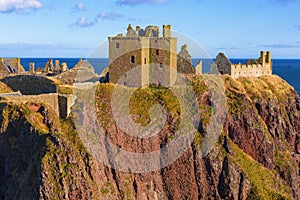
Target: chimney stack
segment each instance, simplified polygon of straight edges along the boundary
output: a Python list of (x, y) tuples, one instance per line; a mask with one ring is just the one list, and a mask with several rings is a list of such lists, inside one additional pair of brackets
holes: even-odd
[(60, 61), (59, 60), (55, 60), (55, 69), (58, 71), (60, 68)]
[(30, 70), (30, 74), (34, 74), (35, 72), (35, 63), (34, 62), (30, 62), (29, 66)]

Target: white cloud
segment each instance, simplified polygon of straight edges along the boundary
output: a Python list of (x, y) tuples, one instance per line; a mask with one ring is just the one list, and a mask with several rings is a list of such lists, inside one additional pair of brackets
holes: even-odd
[(72, 12), (85, 11), (86, 10), (85, 5), (84, 3), (80, 2), (81, 3), (77, 3), (72, 9)]
[(20, 11), (28, 9), (38, 9), (42, 7), (44, 5), (37, 0), (0, 0), (0, 12), (4, 12), (5, 13), (9, 12)]
[(119, 14), (114, 12), (102, 12), (96, 17), (103, 19), (114, 20), (121, 17), (123, 16)]
[(89, 27), (95, 25), (96, 23), (96, 21), (93, 21), (88, 19), (84, 17), (79, 17), (81, 18), (78, 18), (76, 22), (69, 27), (71, 27), (75, 26), (85, 28), (85, 27)]
[(123, 5), (136, 5), (142, 3), (158, 4), (160, 4), (168, 2), (170, 0), (117, 0), (117, 3)]
[(75, 8), (78, 10), (85, 10), (85, 6), (84, 3), (79, 3), (77, 4), (76, 4)]

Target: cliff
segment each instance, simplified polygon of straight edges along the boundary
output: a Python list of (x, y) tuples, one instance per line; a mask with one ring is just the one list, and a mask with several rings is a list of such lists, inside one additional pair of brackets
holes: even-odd
[[(208, 132), (208, 125), (214, 110), (210, 108), (210, 93), (201, 76), (191, 76), (190, 80), (199, 102), (200, 114), (200, 120), (199, 129), (194, 138), (192, 144), (183, 155), (170, 165), (159, 170), (142, 174), (136, 173), (125, 173), (106, 166), (92, 155), (83, 144), (72, 121), (73, 116), (66, 120), (59, 119), (48, 106), (39, 103), (13, 104), (3, 100), (0, 105), (0, 199), (145, 199), (300, 199), (299, 178), (300, 144), (300, 104), (298, 96), (291, 86), (277, 76), (267, 76), (259, 78), (241, 78), (236, 80), (224, 75), (223, 77), (227, 102), (227, 106), (223, 130), (214, 147), (206, 157), (202, 158), (200, 147), (204, 137)], [(95, 96), (98, 120), (104, 131), (105, 136), (114, 142), (118, 147), (135, 152), (151, 152), (169, 143), (176, 137), (175, 132), (179, 121), (180, 107), (171, 92), (164, 88), (149, 87), (137, 90), (130, 99), (130, 113), (135, 122), (145, 125), (150, 124), (149, 108), (156, 103), (163, 105), (168, 112), (165, 125), (158, 137), (139, 139), (128, 135), (118, 128), (112, 117), (110, 101), (115, 86), (111, 84), (98, 84)], [(108, 145), (103, 156), (111, 157)], [(85, 113), (83, 118), (90, 115)]]

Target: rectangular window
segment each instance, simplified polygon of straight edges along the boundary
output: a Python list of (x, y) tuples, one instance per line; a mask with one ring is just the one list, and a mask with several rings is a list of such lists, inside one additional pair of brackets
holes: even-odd
[(135, 62), (135, 56), (131, 56), (131, 63), (134, 64)]
[(163, 68), (163, 64), (161, 62), (160, 64), (160, 68)]
[(120, 44), (118, 43), (116, 43), (116, 48), (119, 48), (120, 46)]
[(144, 59), (144, 64), (148, 63), (147, 62), (147, 59), (145, 57)]
[(159, 55), (159, 51), (160, 50), (156, 49), (156, 55)]

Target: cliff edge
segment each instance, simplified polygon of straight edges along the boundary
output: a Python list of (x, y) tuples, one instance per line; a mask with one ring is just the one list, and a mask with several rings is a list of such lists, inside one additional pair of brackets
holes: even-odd
[[(266, 76), (258, 78), (245, 78), (233, 79), (225, 74), (222, 78), (224, 82), (227, 105), (225, 120), (223, 130), (214, 148), (202, 159), (200, 147), (203, 138), (208, 132), (207, 125), (210, 121), (212, 112), (210, 98), (211, 94), (201, 76), (191, 76), (190, 80), (198, 100), (201, 111), (199, 129), (194, 138), (192, 144), (183, 155), (172, 164), (157, 171), (142, 174), (134, 173), (124, 173), (104, 165), (89, 152), (79, 136), (71, 117), (65, 120), (59, 119), (48, 106), (37, 102), (18, 104), (2, 99), (0, 105), (0, 199), (145, 199), (300, 199), (299, 179), (300, 159), (300, 104), (298, 96), (294, 89), (278, 76)], [(176, 127), (179, 122), (180, 108), (172, 95), (165, 87), (150, 87), (137, 90), (130, 100), (130, 111), (135, 122), (145, 125), (150, 124), (149, 110), (152, 104), (158, 103), (163, 106), (168, 112), (164, 129), (160, 133), (155, 139), (138, 139), (128, 135), (118, 128), (112, 116), (111, 99), (114, 88), (114, 84), (98, 84), (95, 96), (95, 104), (99, 123), (103, 129), (105, 136), (114, 142), (119, 147), (135, 152), (149, 152), (156, 150), (172, 141), (175, 137)], [(111, 156), (107, 146), (103, 156)]]

